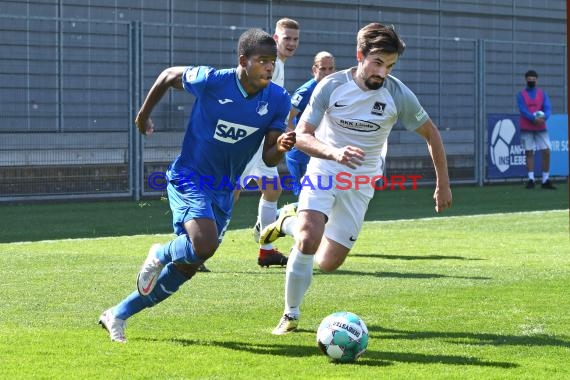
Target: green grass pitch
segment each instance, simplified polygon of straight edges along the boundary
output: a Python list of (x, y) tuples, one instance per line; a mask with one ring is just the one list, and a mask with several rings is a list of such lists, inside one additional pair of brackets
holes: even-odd
[[(455, 208), (440, 217), (432, 211), (431, 189), (376, 194), (361, 235), (344, 265), (332, 275), (315, 269), (313, 283), (302, 307), (300, 332), (279, 337), (269, 334), (282, 313), (284, 278), (283, 268), (262, 269), (256, 266), (256, 246), (250, 235), (258, 197), (244, 197), (238, 204), (232, 226), (215, 256), (208, 263), (213, 273), (200, 273), (168, 300), (127, 320), (127, 345), (113, 343), (96, 323), (100, 313), (134, 290), (135, 277), (150, 244), (171, 239), (167, 204), (157, 201), (19, 205), (0, 205), (3, 218), (0, 236), (0, 379), (50, 378), (81, 379), (345, 379), (565, 379), (570, 377), (570, 296), (570, 252), (567, 184), (561, 184), (557, 192), (528, 191), (516, 184), (481, 188), (461, 187), (454, 189)], [(342, 309), (360, 314), (371, 332), (368, 350), (355, 364), (330, 363), (316, 346), (315, 334), (322, 317)], [(288, 250), (293, 239), (285, 238), (277, 242), (281, 250)]]

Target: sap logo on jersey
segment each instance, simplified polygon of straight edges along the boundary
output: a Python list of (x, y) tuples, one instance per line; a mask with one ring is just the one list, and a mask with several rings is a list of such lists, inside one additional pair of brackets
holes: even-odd
[(259, 129), (251, 127), (222, 120), (219, 120), (215, 132), (214, 137), (215, 139), (223, 142), (232, 144), (237, 142), (250, 135), (256, 132)]

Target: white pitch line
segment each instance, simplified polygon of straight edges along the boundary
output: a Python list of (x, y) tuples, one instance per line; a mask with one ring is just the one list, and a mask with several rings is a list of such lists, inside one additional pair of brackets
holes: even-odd
[(524, 211), (505, 213), (495, 213), (479, 214), (467, 215), (445, 216), (444, 215), (437, 217), (413, 218), (404, 219), (382, 220), (366, 221), (366, 223), (374, 224), (385, 223), (407, 222), (412, 221), (426, 221), (446, 219), (467, 218), (477, 218), (493, 216), (510, 215), (516, 215), (541, 214), (553, 212), (569, 212), (570, 209), (556, 209), (554, 210), (546, 210), (528, 211)]

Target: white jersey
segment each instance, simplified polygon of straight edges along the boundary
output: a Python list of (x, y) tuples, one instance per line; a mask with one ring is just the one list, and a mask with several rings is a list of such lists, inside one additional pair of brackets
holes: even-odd
[(285, 77), (285, 70), (284, 63), (278, 56), (275, 62), (275, 66), (271, 81), (277, 84), (282, 87), (284, 87)]
[(366, 153), (362, 166), (352, 169), (335, 161), (312, 157), (307, 168), (307, 174), (321, 174), (334, 175), (340, 172), (346, 172), (356, 175), (376, 175), (383, 162), (384, 149), (391, 129), (399, 119), (407, 130), (415, 130), (427, 121), (429, 117), (412, 91), (399, 80), (391, 75), (386, 78), (381, 89), (364, 91), (358, 87), (352, 76), (353, 68), (331, 74), (319, 82), (307, 107), (303, 113), (301, 119), (317, 127), (315, 135), (318, 140), (328, 145), (339, 148), (349, 145), (361, 148)]

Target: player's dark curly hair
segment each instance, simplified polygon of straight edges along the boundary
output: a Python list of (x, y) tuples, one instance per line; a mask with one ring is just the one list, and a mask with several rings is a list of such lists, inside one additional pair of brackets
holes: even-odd
[(393, 25), (386, 26), (379, 23), (371, 23), (361, 28), (357, 35), (357, 49), (363, 53), (366, 56), (371, 53), (397, 53), (398, 55), (402, 55), (405, 49), (405, 43), (398, 35), (395, 30)]
[(275, 49), (275, 55), (277, 55), (277, 50), (276, 43), (272, 36), (266, 32), (261, 29), (257, 28), (253, 28), (246, 31), (240, 36), (237, 47), (238, 55), (248, 57), (256, 54), (261, 48), (265, 48), (269, 47)]

